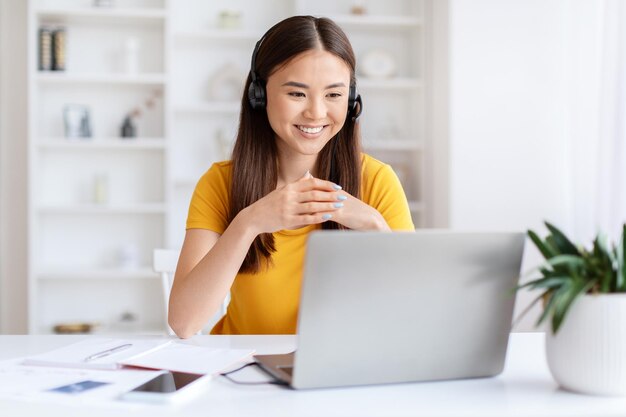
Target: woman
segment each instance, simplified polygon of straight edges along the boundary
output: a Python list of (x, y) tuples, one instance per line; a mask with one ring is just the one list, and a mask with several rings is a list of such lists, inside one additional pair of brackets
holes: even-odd
[(186, 233), (170, 297), (169, 324), (179, 337), (186, 338), (198, 331), (217, 310), (230, 290), (231, 298), (227, 313), (213, 329), (212, 334), (295, 334), (304, 253), (307, 235), (316, 229), (389, 230), (414, 230), (406, 198), (398, 179), (390, 167), (360, 152), (360, 138), (357, 119), (361, 111), (361, 100), (356, 91), (354, 52), (344, 32), (332, 20), (307, 16), (295, 16), (278, 23), (267, 32), (256, 45), (242, 103), (239, 128), (231, 160), (214, 164), (199, 181), (190, 204)]

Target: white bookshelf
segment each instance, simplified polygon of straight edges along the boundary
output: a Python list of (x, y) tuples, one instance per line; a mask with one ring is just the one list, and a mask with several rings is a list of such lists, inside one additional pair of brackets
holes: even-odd
[[(165, 225), (168, 217), (167, 171), (169, 90), (167, 57), (168, 9), (165, 0), (120, 0), (111, 8), (93, 7), (91, 0), (29, 0), (29, 75), (29, 332), (51, 333), (53, 325), (77, 322), (98, 323), (101, 330), (115, 332), (128, 328), (141, 332), (152, 332), (163, 327), (163, 309), (159, 277), (151, 268), (152, 248), (165, 246), (167, 242)], [(66, 32), (66, 67), (64, 71), (39, 71), (38, 66), (38, 28), (43, 25), (53, 28), (63, 27)], [(92, 138), (67, 139), (64, 134), (63, 111), (65, 104), (81, 104), (89, 107)], [(138, 138), (120, 138), (120, 127), (125, 116), (138, 106), (143, 113), (137, 121)], [(121, 65), (124, 55), (124, 42), (132, 37), (139, 46), (136, 70), (130, 72)], [(124, 314), (136, 317), (130, 322), (121, 319)], [(150, 108), (145, 103), (148, 97), (155, 98)]]
[[(365, 5), (366, 15), (350, 15), (351, 0), (274, 0), (271, 6), (250, 0), (117, 0), (113, 8), (95, 8), (92, 0), (29, 0), (29, 331), (49, 333), (55, 324), (80, 321), (100, 323), (99, 332), (119, 332), (125, 328), (145, 333), (163, 330), (164, 310), (158, 276), (150, 269), (153, 248), (162, 247), (178, 249), (182, 243), (189, 201), (197, 180), (214, 162), (228, 158), (239, 119), (242, 86), (249, 70), (251, 51), (262, 34), (276, 22), (295, 13), (330, 16), (345, 29), (354, 47), (358, 62), (369, 49), (386, 49), (396, 61), (397, 75), (384, 79), (370, 79), (357, 72), (358, 87), (366, 106), (360, 120), (365, 151), (392, 165), (403, 183), (416, 227), (428, 227), (431, 207), (425, 192), (434, 182), (424, 170), (431, 147), (427, 123), (429, 108), (428, 52), (429, 24), (426, 8), (432, 0), (389, 0), (385, 2), (358, 2)], [(37, 70), (37, 30), (41, 24), (67, 28), (67, 64), (64, 72), (42, 72)], [(86, 139), (64, 138), (62, 108), (71, 102), (90, 106), (93, 137)], [(160, 92), (158, 103), (137, 121), (138, 138), (120, 139), (119, 130), (124, 114), (154, 92)], [(139, 71), (128, 74), (122, 64), (124, 41), (130, 37), (138, 39), (140, 46)], [(221, 29), (218, 16), (222, 10), (241, 10), (241, 22), (237, 28)], [(232, 76), (227, 81), (236, 92), (228, 97), (216, 96), (212, 84), (227, 71)], [(95, 201), (97, 176), (106, 177), (106, 201)], [(137, 260), (131, 267), (120, 265), (120, 254), (130, 247)], [(121, 315), (131, 313), (138, 318), (135, 323), (119, 323)]]

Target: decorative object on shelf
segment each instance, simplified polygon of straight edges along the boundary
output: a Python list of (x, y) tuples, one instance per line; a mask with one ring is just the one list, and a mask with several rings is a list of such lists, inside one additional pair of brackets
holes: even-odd
[(135, 138), (138, 134), (136, 125), (136, 121), (142, 116), (143, 112), (154, 108), (158, 99), (162, 96), (162, 92), (156, 88), (150, 94), (143, 103), (137, 106), (124, 116), (120, 130), (120, 137), (125, 138)]
[(91, 134), (90, 111), (88, 106), (77, 104), (69, 104), (64, 106), (64, 116), (65, 138), (90, 138)]
[(93, 6), (96, 7), (113, 7), (115, 4), (114, 0), (93, 0)]
[(229, 101), (238, 100), (241, 96), (245, 82), (246, 72), (233, 63), (228, 63), (216, 70), (211, 78), (209, 84), (209, 95), (211, 100)]
[(112, 325), (116, 328), (112, 329), (116, 331), (127, 332), (133, 332), (137, 331), (139, 323), (138, 316), (137, 314), (131, 311), (123, 311), (119, 316), (115, 323)]
[(74, 323), (60, 323), (53, 326), (53, 332), (57, 334), (81, 334), (90, 333), (99, 325), (98, 323), (80, 322)]
[(397, 64), (395, 59), (390, 53), (382, 49), (372, 49), (363, 54), (359, 61), (359, 73), (363, 76), (369, 78), (381, 79), (390, 78), (396, 75), (397, 69)]
[(66, 68), (66, 30), (63, 28), (57, 28), (52, 34), (52, 38), (53, 54), (52, 52), (53, 70), (56, 71), (64, 71)]
[(596, 237), (590, 250), (572, 243), (559, 229), (546, 222), (550, 234), (543, 240), (535, 233), (529, 230), (528, 235), (547, 261), (538, 268), (542, 276), (517, 287), (543, 291), (522, 315), (533, 305), (542, 299), (544, 306), (537, 325), (550, 318), (552, 328), (546, 332), (546, 351), (549, 368), (554, 378), (563, 388), (581, 393), (599, 395), (626, 396), (626, 361), (622, 360), (626, 346), (626, 263), (624, 258), (626, 251), (626, 223), (623, 227), (621, 239), (617, 245), (610, 244), (607, 238), (601, 234)]
[(134, 37), (127, 37), (124, 43), (124, 69), (126, 73), (132, 75), (136, 75), (139, 71), (139, 55), (140, 43), (138, 38)]
[(120, 134), (122, 138), (135, 138), (137, 135), (137, 130), (135, 125), (133, 121), (133, 117), (131, 115), (127, 115), (124, 119), (123, 123), (122, 124)]
[(222, 29), (237, 29), (241, 28), (242, 24), (242, 12), (238, 10), (227, 9), (220, 11), (218, 18), (218, 27)]
[(125, 269), (136, 269), (140, 267), (140, 253), (139, 246), (133, 242), (129, 242), (124, 244), (119, 248), (118, 255), (118, 264), (120, 268)]
[(44, 71), (49, 71), (53, 69), (52, 48), (52, 38), (53, 30), (47, 27), (39, 27), (38, 39), (39, 61), (39, 70)]
[(366, 3), (362, 0), (357, 0), (353, 1), (351, 6), (350, 9), (350, 13), (354, 15), (363, 15), (367, 14), (367, 10), (364, 3)]
[(94, 177), (94, 203), (99, 204), (108, 204), (108, 177), (106, 173), (97, 173)]

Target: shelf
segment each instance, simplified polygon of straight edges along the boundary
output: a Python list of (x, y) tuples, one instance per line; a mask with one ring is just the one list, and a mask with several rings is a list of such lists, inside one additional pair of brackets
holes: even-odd
[(80, 8), (75, 7), (71, 8), (42, 8), (35, 11), (36, 17), (40, 20), (52, 21), (64, 24), (71, 23), (85, 23), (94, 22), (101, 23), (103, 19), (107, 22), (117, 21), (121, 22), (130, 21), (136, 21), (155, 22), (160, 23), (164, 21), (166, 17), (166, 10), (159, 8), (123, 8), (111, 7), (107, 8), (87, 7)]
[[(168, 335), (167, 331), (164, 326), (151, 325), (143, 326), (139, 325), (125, 328), (119, 325), (112, 326), (106, 325), (98, 325), (91, 332), (85, 333), (72, 333), (67, 335), (75, 336), (92, 335), (121, 336), (126, 336), (131, 335), (132, 337), (141, 336), (152, 336), (156, 335), (163, 336)], [(46, 335), (57, 334), (52, 331), (52, 324), (48, 327), (44, 326), (38, 326), (36, 333), (38, 335)]]
[(366, 151), (371, 150), (382, 150), (405, 151), (416, 151), (423, 150), (423, 145), (411, 139), (381, 139), (377, 140), (371, 140), (363, 141), (363, 147)]
[(85, 214), (91, 215), (92, 214), (166, 214), (166, 204), (158, 203), (126, 204), (125, 205), (99, 204), (93, 204), (56, 205), (44, 205), (38, 208), (38, 212), (42, 214), (78, 215)]
[(143, 279), (147, 279), (151, 280), (160, 278), (160, 275), (151, 268), (147, 267), (139, 268), (91, 268), (87, 269), (75, 268), (55, 268), (45, 269), (36, 274), (39, 280), (56, 280), (77, 279), (81, 280), (85, 279), (92, 280)]
[(71, 138), (42, 138), (37, 146), (43, 150), (78, 150), (82, 151), (85, 150), (89, 151), (98, 150), (163, 150), (166, 146), (165, 138)]
[(62, 84), (77, 83), (100, 84), (137, 85), (154, 85), (161, 86), (165, 84), (166, 76), (161, 73), (142, 73), (134, 74), (112, 73), (108, 74), (90, 73), (76, 73), (60, 71), (37, 71), (36, 78), (38, 82), (44, 84)]
[(224, 102), (214, 102), (198, 103), (175, 105), (174, 108), (174, 112), (181, 114), (186, 113), (190, 114), (194, 113), (207, 114), (238, 114), (240, 110), (240, 101), (226, 101)]
[(260, 38), (261, 34), (236, 30), (220, 30), (217, 29), (213, 30), (200, 30), (184, 32), (179, 32), (174, 34), (174, 40), (179, 43), (186, 42), (207, 42), (222, 41), (245, 42), (255, 43)]
[(358, 88), (362, 90), (369, 89), (384, 89), (397, 90), (402, 89), (413, 90), (421, 88), (423, 85), (421, 79), (415, 78), (404, 78), (374, 79), (370, 79), (362, 77), (357, 80)]
[(410, 29), (419, 27), (422, 25), (422, 21), (418, 17), (404, 16), (357, 15), (335, 15), (329, 17), (341, 26), (353, 28), (357, 28), (372, 29), (376, 28), (387, 29)]

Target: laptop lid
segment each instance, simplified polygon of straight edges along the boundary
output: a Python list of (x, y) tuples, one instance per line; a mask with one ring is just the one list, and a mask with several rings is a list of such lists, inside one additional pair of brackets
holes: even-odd
[(295, 354), (291, 385), (295, 388), (308, 388), (437, 380), (494, 376), (503, 370), (515, 299), (512, 290), (518, 281), (525, 237), (523, 233), (464, 233), (445, 231), (391, 232), (343, 232), (326, 231), (312, 233), (308, 241), (298, 323), (298, 348)]

